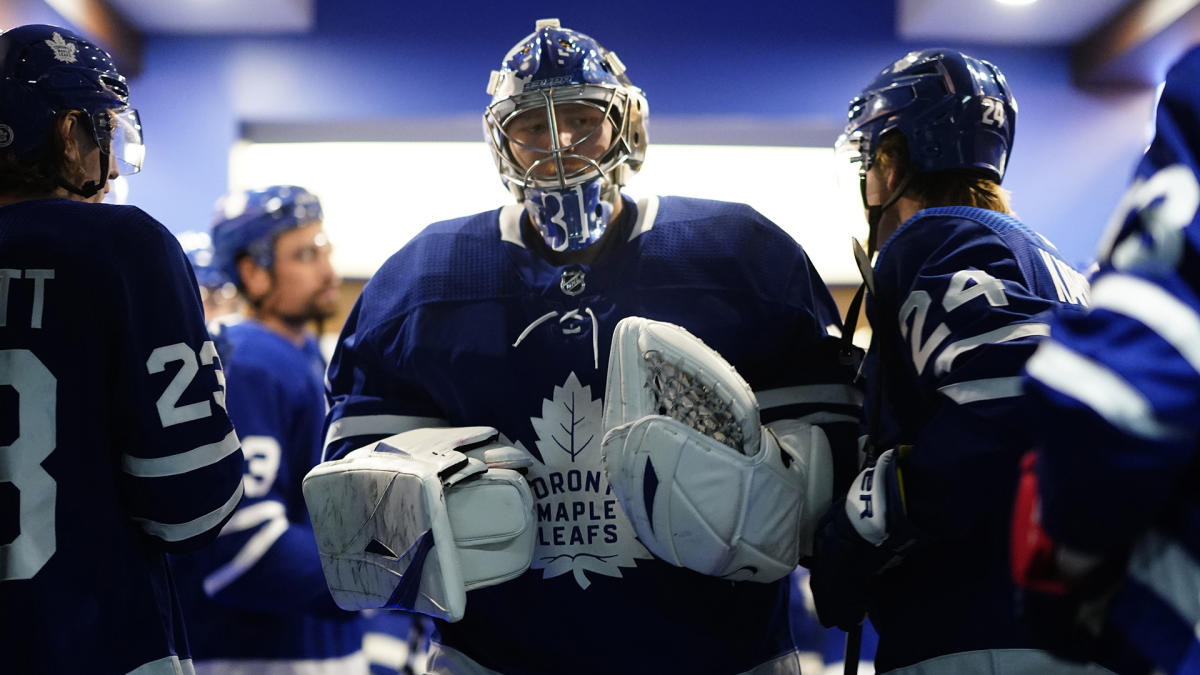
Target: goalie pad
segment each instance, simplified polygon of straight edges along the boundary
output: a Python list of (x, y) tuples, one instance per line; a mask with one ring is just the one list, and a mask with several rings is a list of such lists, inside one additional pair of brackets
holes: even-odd
[(490, 467), (478, 457), (497, 457), (514, 467), (522, 464), (519, 450), (495, 443), (497, 431), (487, 427), (419, 429), (399, 434), (351, 452), (343, 459), (319, 464), (304, 477), (303, 492), (308, 507), (327, 584), (337, 605), (348, 610), (383, 608), (411, 610), (453, 622), (464, 617), (467, 590), (494, 585), (521, 575), (531, 564), (534, 541), (533, 498), (525, 479), (515, 470)]
[(832, 498), (833, 461), (828, 439), (820, 428), (790, 419), (762, 427), (751, 388), (723, 358), (680, 326), (634, 317), (620, 321), (613, 338), (605, 399), (603, 452), (610, 483), (641, 541), (661, 560), (705, 574), (737, 580), (771, 582), (790, 574), (802, 556), (811, 555), (813, 531)]

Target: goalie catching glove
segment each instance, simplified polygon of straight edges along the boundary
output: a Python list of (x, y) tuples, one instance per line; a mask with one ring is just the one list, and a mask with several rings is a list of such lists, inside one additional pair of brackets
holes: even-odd
[(467, 590), (494, 585), (521, 575), (531, 564), (535, 534), (532, 493), (518, 469), (528, 467), (533, 460), (527, 453), (495, 442), (499, 434), (489, 427), (419, 429), (399, 434), (349, 453), (345, 458), (317, 465), (303, 480), (303, 492), (311, 517), (323, 570), (334, 601), (344, 609), (389, 608), (411, 610), (453, 622), (464, 617)]
[(831, 501), (833, 462), (828, 440), (821, 428), (790, 420), (761, 426), (755, 397), (746, 382), (720, 355), (679, 326), (630, 316), (617, 324), (611, 349), (605, 399), (603, 453), (608, 478), (640, 541), (657, 557), (673, 565), (733, 580), (776, 581), (793, 570), (802, 556), (810, 555), (814, 526)]

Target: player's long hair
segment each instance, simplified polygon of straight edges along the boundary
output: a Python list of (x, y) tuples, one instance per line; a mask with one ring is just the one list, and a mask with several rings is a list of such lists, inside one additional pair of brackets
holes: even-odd
[(62, 119), (78, 111), (62, 111), (57, 115), (46, 131), (45, 143), (32, 156), (18, 159), (14, 153), (0, 151), (0, 195), (11, 197), (39, 197), (51, 195), (58, 189), (58, 177), (66, 172), (65, 143), (61, 131)]
[[(907, 195), (921, 202), (923, 208), (950, 206), (971, 206), (1011, 214), (1010, 193), (993, 180), (973, 171), (962, 169), (949, 170), (914, 174), (906, 191)], [(908, 146), (905, 137), (899, 133), (889, 133), (881, 139), (875, 162), (884, 170), (894, 165), (910, 166)]]

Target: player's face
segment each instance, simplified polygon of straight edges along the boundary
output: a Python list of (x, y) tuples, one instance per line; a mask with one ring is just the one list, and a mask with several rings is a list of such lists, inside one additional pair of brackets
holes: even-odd
[(263, 309), (290, 323), (301, 323), (311, 320), (328, 318), (336, 312), (340, 280), (329, 261), (332, 247), (319, 222), (315, 222), (285, 232), (276, 238), (272, 288), (263, 303)]
[[(559, 146), (565, 148), (575, 143), (580, 143), (566, 152), (598, 160), (609, 148), (612, 143), (614, 131), (606, 116), (604, 111), (583, 103), (563, 103), (555, 106), (555, 113)], [(538, 108), (521, 113), (506, 126), (506, 132), (513, 141), (511, 145), (513, 155), (523, 169), (528, 169), (540, 160), (545, 160), (550, 157), (550, 153), (534, 149), (548, 149), (553, 146), (546, 109)], [(535, 165), (534, 176), (553, 177), (557, 170), (555, 162), (551, 159)], [(568, 174), (583, 168), (587, 164), (579, 159), (565, 159), (564, 168)]]

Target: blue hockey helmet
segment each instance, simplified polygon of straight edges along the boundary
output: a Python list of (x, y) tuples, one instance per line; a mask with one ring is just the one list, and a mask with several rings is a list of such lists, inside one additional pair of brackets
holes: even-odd
[(210, 233), (205, 231), (187, 231), (176, 235), (179, 242), (192, 267), (198, 285), (202, 288), (215, 290), (222, 288), (227, 281), (224, 275), (217, 267)]
[(217, 201), (211, 228), (211, 237), (214, 250), (215, 265), (223, 276), (241, 288), (241, 278), (237, 269), (237, 259), (248, 254), (260, 267), (271, 268), (274, 262), (274, 244), (278, 235), (285, 231), (323, 220), (321, 204), (316, 196), (301, 187), (286, 185), (278, 185), (259, 190), (239, 191), (225, 195)]
[(49, 141), (49, 130), (56, 117), (63, 112), (79, 112), (102, 153), (101, 180), (83, 186), (83, 193), (90, 189), (92, 194), (100, 190), (108, 176), (109, 154), (118, 160), (122, 173), (135, 173), (140, 170), (144, 156), (140, 119), (136, 110), (130, 107), (128, 85), (106, 51), (66, 29), (44, 25), (26, 25), (0, 33), (0, 152), (12, 153), (19, 159), (28, 158), (43, 149)]
[[(643, 92), (632, 84), (619, 57), (585, 34), (561, 27), (557, 19), (538, 20), (535, 31), (518, 42), (503, 59), (500, 70), (493, 72), (487, 90), (493, 100), (484, 113), (484, 129), (502, 180), (519, 202), (523, 202), (552, 249), (563, 250), (583, 248), (597, 240), (607, 225), (620, 189), (641, 167), (647, 147), (646, 120), (649, 112)], [(602, 125), (562, 146), (559, 141), (559, 120), (555, 109), (565, 104), (582, 104), (602, 113), (602, 124), (612, 125), (612, 141), (595, 156), (586, 156), (581, 149), (603, 131)], [(535, 147), (514, 138), (507, 127), (516, 119), (531, 110), (545, 116), (549, 147)], [(541, 157), (527, 167), (514, 156), (514, 148), (521, 148)]]
[(950, 49), (928, 49), (912, 52), (885, 68), (850, 104), (847, 124), (837, 143), (838, 152), (858, 163), (861, 174), (869, 170), (882, 137), (893, 130), (902, 133), (907, 142), (911, 164), (920, 172), (960, 169), (976, 170), (997, 182), (1002, 182), (1013, 143), (1017, 104), (1003, 74), (993, 64)]

